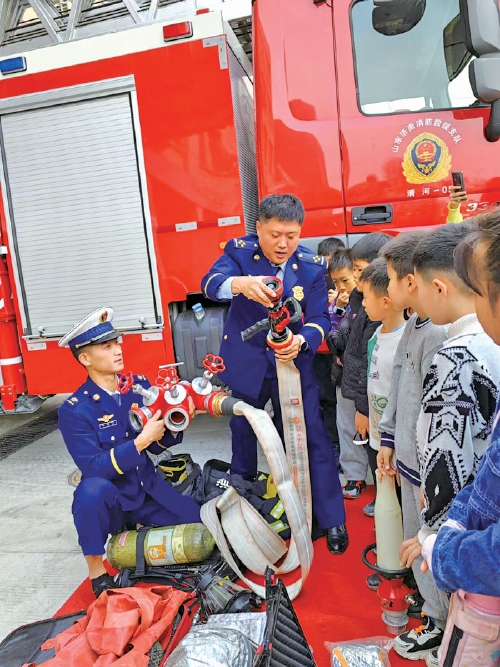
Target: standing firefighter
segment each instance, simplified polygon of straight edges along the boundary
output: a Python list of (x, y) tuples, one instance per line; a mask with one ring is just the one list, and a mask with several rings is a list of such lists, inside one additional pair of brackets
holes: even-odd
[[(221, 258), (217, 260), (202, 280), (202, 290), (207, 297), (218, 302), (232, 301), (224, 328), (220, 354), (224, 358), (227, 370), (220, 377), (231, 387), (233, 397), (262, 409), (271, 398), (274, 411), (274, 423), (283, 438), (283, 433), (276, 364), (293, 360), (301, 376), (302, 394), (308, 441), (313, 510), (321, 528), (326, 531), (328, 548), (334, 554), (343, 554), (348, 544), (343, 499), (334, 452), (321, 418), (318, 389), (312, 371), (313, 355), (328, 331), (330, 324), (327, 306), (324, 258), (317, 256), (298, 244), (305, 212), (301, 203), (294, 195), (269, 195), (261, 202), (256, 234), (229, 241)], [(290, 346), (280, 352), (271, 350), (266, 343), (266, 332), (262, 331), (244, 343), (240, 333), (266, 317), (275, 293), (262, 282), (264, 277), (274, 275), (283, 281), (283, 299), (292, 296), (300, 303), (304, 316), (302, 320), (290, 325), (293, 336)], [(257, 472), (257, 444), (254, 432), (245, 418), (235, 417), (231, 418), (232, 452), (231, 472), (252, 481)]]
[[(166, 430), (159, 410), (146, 424), (140, 434), (133, 433), (128, 421), (128, 412), (138, 397), (132, 392), (121, 395), (117, 390), (118, 375), (124, 368), (121, 346), (116, 339), (120, 336), (111, 323), (113, 312), (109, 307), (93, 312), (64, 337), (58, 345), (69, 346), (74, 356), (87, 370), (89, 378), (59, 409), (59, 426), (69, 452), (82, 474), (82, 479), (75, 491), (72, 509), (79, 542), (87, 562), (94, 593), (97, 597), (102, 591), (113, 587), (113, 579), (105, 572), (102, 557), (107, 536), (125, 527), (135, 528), (136, 523), (148, 525), (174, 525), (200, 521), (199, 507), (192, 498), (180, 494), (158, 475), (147, 451), (157, 454), (182, 440), (182, 434), (173, 434)], [(146, 388), (151, 385), (144, 376), (135, 376), (135, 382)]]

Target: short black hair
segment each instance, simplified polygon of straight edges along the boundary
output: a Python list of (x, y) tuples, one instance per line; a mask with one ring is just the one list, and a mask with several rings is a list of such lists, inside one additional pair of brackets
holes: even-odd
[[(468, 221), (456, 224), (446, 224), (441, 226), (425, 235), (419, 242), (413, 254), (413, 258), (414, 270), (418, 271), (427, 281), (435, 272), (443, 272), (459, 278), (454, 266), (454, 253), (457, 247), (476, 227)], [(465, 287), (465, 284), (460, 280), (461, 287)]]
[(389, 262), (397, 275), (398, 280), (401, 280), (409, 274), (413, 274), (414, 270), (413, 259), (413, 253), (417, 245), (429, 231), (423, 230), (419, 230), (412, 232), (403, 232), (382, 247), (380, 251), (380, 256), (384, 258), (388, 264)]
[(292, 194), (272, 194), (263, 198), (259, 207), (259, 221), (264, 224), (272, 219), (276, 219), (282, 222), (297, 222), (302, 225), (305, 215), (304, 208), (301, 201)]
[(317, 254), (321, 256), (331, 256), (334, 251), (338, 248), (345, 248), (345, 243), (341, 239), (334, 237), (330, 237), (322, 240), (318, 245)]
[(378, 257), (371, 262), (370, 265), (363, 270), (359, 279), (360, 286), (363, 283), (368, 284), (377, 296), (387, 296), (388, 294), (389, 278), (387, 272), (387, 262), (382, 258)]
[(352, 271), (353, 267), (349, 248), (344, 247), (340, 247), (332, 252), (331, 257), (328, 264), (328, 273), (335, 271), (339, 271), (346, 268)]
[(387, 234), (379, 232), (373, 232), (366, 235), (356, 242), (351, 249), (351, 256), (353, 261), (358, 260), (363, 260), (371, 263), (378, 255), (381, 248), (393, 238)]
[[(454, 264), (456, 272), (467, 287), (480, 296), (485, 296), (480, 283), (486, 282), (486, 288), (491, 307), (494, 307), (500, 295), (500, 210), (496, 208), (491, 211), (468, 219), (469, 224), (474, 225), (474, 229), (456, 248), (454, 254)], [(475, 252), (480, 244), (484, 252), (481, 267), (474, 258)], [(483, 272), (482, 281), (479, 272)]]
[(82, 353), (86, 352), (91, 345), (85, 345), (85, 346), (73, 349), (74, 348), (70, 348), (73, 355), (76, 360), (81, 364), (79, 357)]

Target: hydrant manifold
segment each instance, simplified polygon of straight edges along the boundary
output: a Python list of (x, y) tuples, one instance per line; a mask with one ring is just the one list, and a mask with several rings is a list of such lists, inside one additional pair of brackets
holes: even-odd
[(205, 369), (203, 376), (195, 378), (192, 382), (180, 381), (174, 368), (160, 368), (157, 384), (146, 389), (138, 384), (134, 384), (132, 372), (126, 373), (120, 376), (118, 384), (118, 391), (123, 394), (130, 390), (143, 397), (143, 406), (133, 406), (129, 413), (129, 421), (132, 427), (136, 432), (140, 432), (151, 417), (160, 409), (166, 428), (173, 432), (185, 431), (191, 420), (189, 402), (189, 398), (192, 399), (195, 409), (207, 412), (212, 416), (217, 418), (230, 413), (222, 408), (223, 403), (230, 398), (226, 392), (221, 390), (214, 391), (211, 378), (225, 369), (222, 358), (208, 353), (202, 364)]

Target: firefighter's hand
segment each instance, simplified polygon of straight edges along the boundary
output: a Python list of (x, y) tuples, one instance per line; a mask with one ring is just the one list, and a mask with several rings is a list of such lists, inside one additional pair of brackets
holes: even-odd
[(165, 430), (165, 426), (161, 411), (159, 409), (152, 418), (148, 420), (140, 434), (136, 438), (134, 442), (139, 453), (140, 452), (147, 448), (150, 444), (159, 440), (163, 437)]
[(190, 420), (193, 420), (197, 414), (203, 414), (207, 412), (206, 410), (197, 410), (195, 407), (194, 401), (193, 401), (192, 397), (188, 395), (188, 408)]
[(357, 410), (355, 417), (355, 427), (356, 431), (360, 433), (360, 434), (364, 439), (368, 438), (369, 430), (369, 418), (358, 411)]
[(283, 362), (287, 362), (296, 358), (299, 354), (302, 343), (302, 339), (297, 335), (293, 335), (292, 341), (290, 345), (284, 350), (279, 352), (275, 351), (277, 361)]
[(455, 186), (451, 186), (450, 193), (449, 192), (450, 205), (449, 203), (451, 209), (459, 209), (461, 204), (467, 201), (468, 197), (466, 191), (460, 189), (459, 185)]
[(271, 298), (276, 296), (275, 292), (265, 285), (263, 281), (266, 276), (241, 276), (234, 278), (231, 285), (232, 293), (235, 294), (242, 294), (248, 299), (261, 304), (267, 308), (272, 306)]
[(403, 567), (409, 568), (416, 559), (421, 555), (422, 551), (422, 547), (417, 535), (414, 538), (407, 540), (402, 543), (401, 548), (399, 553), (401, 565)]
[(396, 475), (396, 468), (393, 462), (394, 451), (391, 447), (381, 446), (379, 451), (377, 455), (377, 467), (382, 476), (390, 475), (391, 476)]

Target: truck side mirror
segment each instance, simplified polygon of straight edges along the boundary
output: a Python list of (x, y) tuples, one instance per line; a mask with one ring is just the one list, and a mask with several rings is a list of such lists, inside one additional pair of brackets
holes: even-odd
[(494, 52), (500, 52), (500, 15), (497, 0), (460, 0), (460, 13), (463, 19), (465, 27), (465, 39), (468, 50), (474, 55), (478, 57)]
[(423, 17), (426, 6), (426, 0), (374, 0), (375, 7), (372, 13), (372, 24), (374, 29), (381, 34), (387, 36), (392, 36), (402, 34), (409, 31), (417, 25)]
[(485, 132), (486, 139), (491, 142), (498, 141), (500, 137), (500, 15), (498, 0), (460, 0), (460, 10), (465, 26), (465, 40), (468, 50), (478, 58), (470, 64), (469, 76), (472, 89), (477, 99), (484, 103), (491, 104), (490, 117)]

